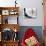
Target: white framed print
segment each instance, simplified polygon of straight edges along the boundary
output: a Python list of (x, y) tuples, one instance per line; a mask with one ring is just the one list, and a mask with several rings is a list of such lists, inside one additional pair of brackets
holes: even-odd
[(9, 15), (9, 10), (2, 10), (2, 15)]
[(25, 16), (28, 18), (36, 18), (37, 14), (37, 9), (35, 8), (25, 8)]

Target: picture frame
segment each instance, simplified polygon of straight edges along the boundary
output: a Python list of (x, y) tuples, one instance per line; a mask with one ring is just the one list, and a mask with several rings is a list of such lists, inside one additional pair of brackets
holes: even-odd
[(9, 15), (9, 10), (2, 10), (2, 15)]
[(24, 13), (25, 17), (30, 18), (36, 18), (37, 16), (37, 9), (35, 8), (24, 8)]

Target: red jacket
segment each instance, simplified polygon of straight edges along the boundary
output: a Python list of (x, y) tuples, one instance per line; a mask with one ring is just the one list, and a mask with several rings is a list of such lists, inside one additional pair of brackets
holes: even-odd
[[(37, 37), (36, 33), (32, 30), (34, 29), (28, 28), (30, 29), (26, 29), (28, 30), (26, 31), (21, 43), (22, 46), (26, 46), (25, 39), (29, 39), (28, 38), (33, 36)], [(39, 42), (34, 46), (41, 46)]]

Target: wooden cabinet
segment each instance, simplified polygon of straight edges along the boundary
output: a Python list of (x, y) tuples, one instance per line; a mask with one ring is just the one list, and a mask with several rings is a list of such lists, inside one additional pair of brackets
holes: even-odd
[[(19, 17), (19, 7), (0, 7), (0, 32), (2, 33), (0, 34), (1, 35), (1, 38), (0, 37), (1, 41), (0, 41), (0, 46), (18, 46), (19, 39), (16, 40), (15, 38), (15, 33), (17, 37), (19, 37), (17, 35), (19, 31), (19, 23), (18, 23), (18, 17)], [(9, 37), (10, 33), (7, 32), (13, 32), (14, 33), (14, 35), (13, 34), (11, 34), (12, 35), (12, 37), (10, 36), (11, 38), (10, 40), (7, 41), (7, 40), (4, 40), (3, 38), (2, 35), (4, 35), (4, 32), (6, 32), (6, 35), (8, 35), (8, 37)], [(13, 24), (11, 23), (10, 25), (8, 21), (8, 17), (12, 16), (11, 17), (16, 17), (16, 19), (14, 19), (14, 22), (15, 22), (15, 20), (16, 20), (16, 23)], [(9, 38), (7, 38), (8, 40)], [(11, 19), (13, 21), (12, 19)], [(17, 33), (17, 34), (16, 33)], [(6, 38), (6, 37), (5, 37)], [(13, 38), (13, 39), (12, 39)], [(15, 40), (14, 39), (15, 39)]]
[(0, 42), (0, 46), (18, 46), (19, 41), (6, 41), (4, 42)]
[(18, 41), (6, 41), (1, 43), (3, 43), (3, 46), (18, 46)]

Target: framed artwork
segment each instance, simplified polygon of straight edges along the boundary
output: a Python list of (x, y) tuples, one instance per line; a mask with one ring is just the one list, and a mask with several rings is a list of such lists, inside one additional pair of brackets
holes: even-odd
[(9, 10), (2, 10), (2, 15), (9, 15)]
[(30, 18), (36, 18), (37, 14), (37, 12), (36, 8), (24, 8), (24, 13), (25, 17)]

